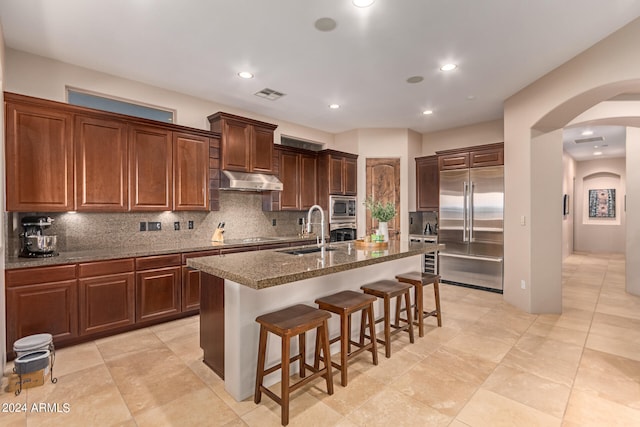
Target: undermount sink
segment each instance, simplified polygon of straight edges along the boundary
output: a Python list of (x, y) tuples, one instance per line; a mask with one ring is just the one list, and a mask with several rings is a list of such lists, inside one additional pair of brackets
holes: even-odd
[(266, 237), (251, 237), (253, 238), (248, 238), (242, 239), (242, 243), (251, 243), (256, 242), (271, 241), (275, 241), (279, 240), (278, 238)]
[[(309, 248), (295, 248), (277, 251), (278, 252), (280, 252), (293, 255), (302, 255), (312, 253), (320, 252), (322, 249), (321, 247), (311, 247)], [(335, 248), (327, 247), (323, 248), (327, 251), (331, 251), (335, 250)]]

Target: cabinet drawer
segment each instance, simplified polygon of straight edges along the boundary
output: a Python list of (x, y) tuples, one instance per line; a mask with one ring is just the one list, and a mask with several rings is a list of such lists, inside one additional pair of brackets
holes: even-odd
[(133, 272), (135, 267), (133, 258), (125, 259), (85, 263), (78, 264), (78, 277), (80, 278), (101, 276), (122, 273)]
[(198, 251), (199, 252), (183, 253), (182, 256), (182, 264), (186, 266), (186, 263), (187, 259), (192, 258), (209, 256), (213, 256), (221, 254), (219, 249), (214, 249), (216, 250)]
[(6, 284), (7, 287), (62, 281), (76, 279), (76, 264), (65, 265), (50, 267), (27, 268), (25, 269), (7, 270), (5, 274)]
[(152, 256), (150, 257), (136, 258), (135, 263), (136, 270), (144, 270), (157, 268), (161, 268), (171, 266), (177, 266), (181, 265), (181, 254), (173, 254), (171, 255)]
[(241, 247), (233, 248), (221, 249), (221, 254), (227, 254), (245, 252), (250, 251), (254, 251), (258, 250), (258, 246), (248, 246), (246, 247)]

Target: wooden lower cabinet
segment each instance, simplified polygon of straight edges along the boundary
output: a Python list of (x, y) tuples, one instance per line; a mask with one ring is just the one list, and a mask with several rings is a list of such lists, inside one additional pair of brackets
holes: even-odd
[(13, 344), (16, 340), (26, 336), (41, 333), (52, 333), (55, 345), (63, 344), (72, 340), (78, 336), (78, 307), (76, 269), (76, 265), (63, 265), (61, 266), (26, 269), (9, 270), (5, 272), (6, 295), (7, 341), (7, 352), (12, 355)]
[(197, 313), (200, 307), (200, 299), (201, 275), (200, 271), (186, 266), (182, 266), (182, 293), (181, 304), (182, 312), (192, 312)]
[(200, 345), (203, 350), (203, 362), (213, 370), (220, 378), (224, 379), (224, 354), (225, 350), (224, 343), (225, 339), (224, 306), (224, 279), (203, 273), (202, 278), (200, 318)]
[(181, 309), (181, 266), (162, 268), (136, 272), (136, 322), (156, 320), (171, 316), (180, 313)]
[(79, 324), (79, 334), (83, 336), (118, 329), (135, 323), (135, 282), (134, 263), (133, 259), (87, 263), (79, 264), (78, 271), (79, 305), (80, 309)]

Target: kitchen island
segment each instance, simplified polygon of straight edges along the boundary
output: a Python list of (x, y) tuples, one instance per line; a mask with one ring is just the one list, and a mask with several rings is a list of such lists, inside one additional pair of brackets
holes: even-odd
[[(353, 242), (331, 243), (323, 255), (315, 245), (266, 251), (189, 259), (188, 266), (202, 271), (200, 333), (205, 363), (225, 380), (225, 389), (238, 401), (253, 395), (257, 358), (259, 328), (255, 320), (257, 316), (299, 303), (315, 306), (314, 299), (344, 290), (358, 290), (362, 284), (382, 279), (393, 279), (397, 274), (421, 269), (421, 254), (439, 249), (438, 244), (401, 242), (390, 242), (389, 247), (383, 250), (358, 250)], [(280, 361), (280, 341), (271, 335), (267, 347), (267, 367)], [(336, 336), (339, 330), (339, 319), (334, 316), (329, 322), (330, 336)], [(265, 377), (265, 383), (269, 385), (281, 380), (277, 372)], [(313, 356), (313, 346), (309, 347), (307, 357), (310, 363)], [(376, 313), (382, 313), (381, 305), (376, 305)], [(354, 332), (359, 328), (357, 320), (354, 324)], [(336, 343), (331, 353), (339, 350)]]

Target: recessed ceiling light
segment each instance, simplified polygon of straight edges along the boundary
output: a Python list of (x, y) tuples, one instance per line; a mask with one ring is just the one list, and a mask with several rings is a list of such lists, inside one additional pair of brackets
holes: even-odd
[(597, 151), (593, 153), (594, 156), (598, 156), (604, 154), (600, 151)]
[(376, 0), (352, 0), (352, 2), (356, 7), (360, 7), (363, 8), (371, 6), (374, 2)]
[(594, 149), (596, 149), (600, 147), (598, 145), (594, 145)]
[(442, 65), (440, 68), (441, 71), (451, 71), (457, 68), (457, 65), (452, 63), (447, 63), (449, 64)]
[(433, 111), (431, 110), (425, 110), (421, 113), (424, 115), (432, 115), (433, 113)]
[(593, 135), (594, 132), (590, 130), (586, 130), (581, 133), (582, 136), (588, 136)]
[(421, 76), (413, 76), (411, 77), (410, 77), (406, 80), (408, 84), (409, 83), (413, 84), (422, 82), (425, 79)]
[(338, 104), (330, 104), (329, 107), (331, 109), (339, 109), (340, 107), (340, 105)]
[(320, 31), (324, 32), (328, 32), (334, 30), (337, 26), (337, 24), (335, 20), (331, 18), (327, 17), (323, 17), (316, 20), (314, 24), (315, 28)]
[(466, 99), (470, 101), (472, 101), (476, 99), (476, 96), (472, 95), (468, 95)]
[(251, 73), (247, 71), (243, 71), (238, 73), (238, 76), (244, 79), (250, 79), (254, 77), (255, 76)]

